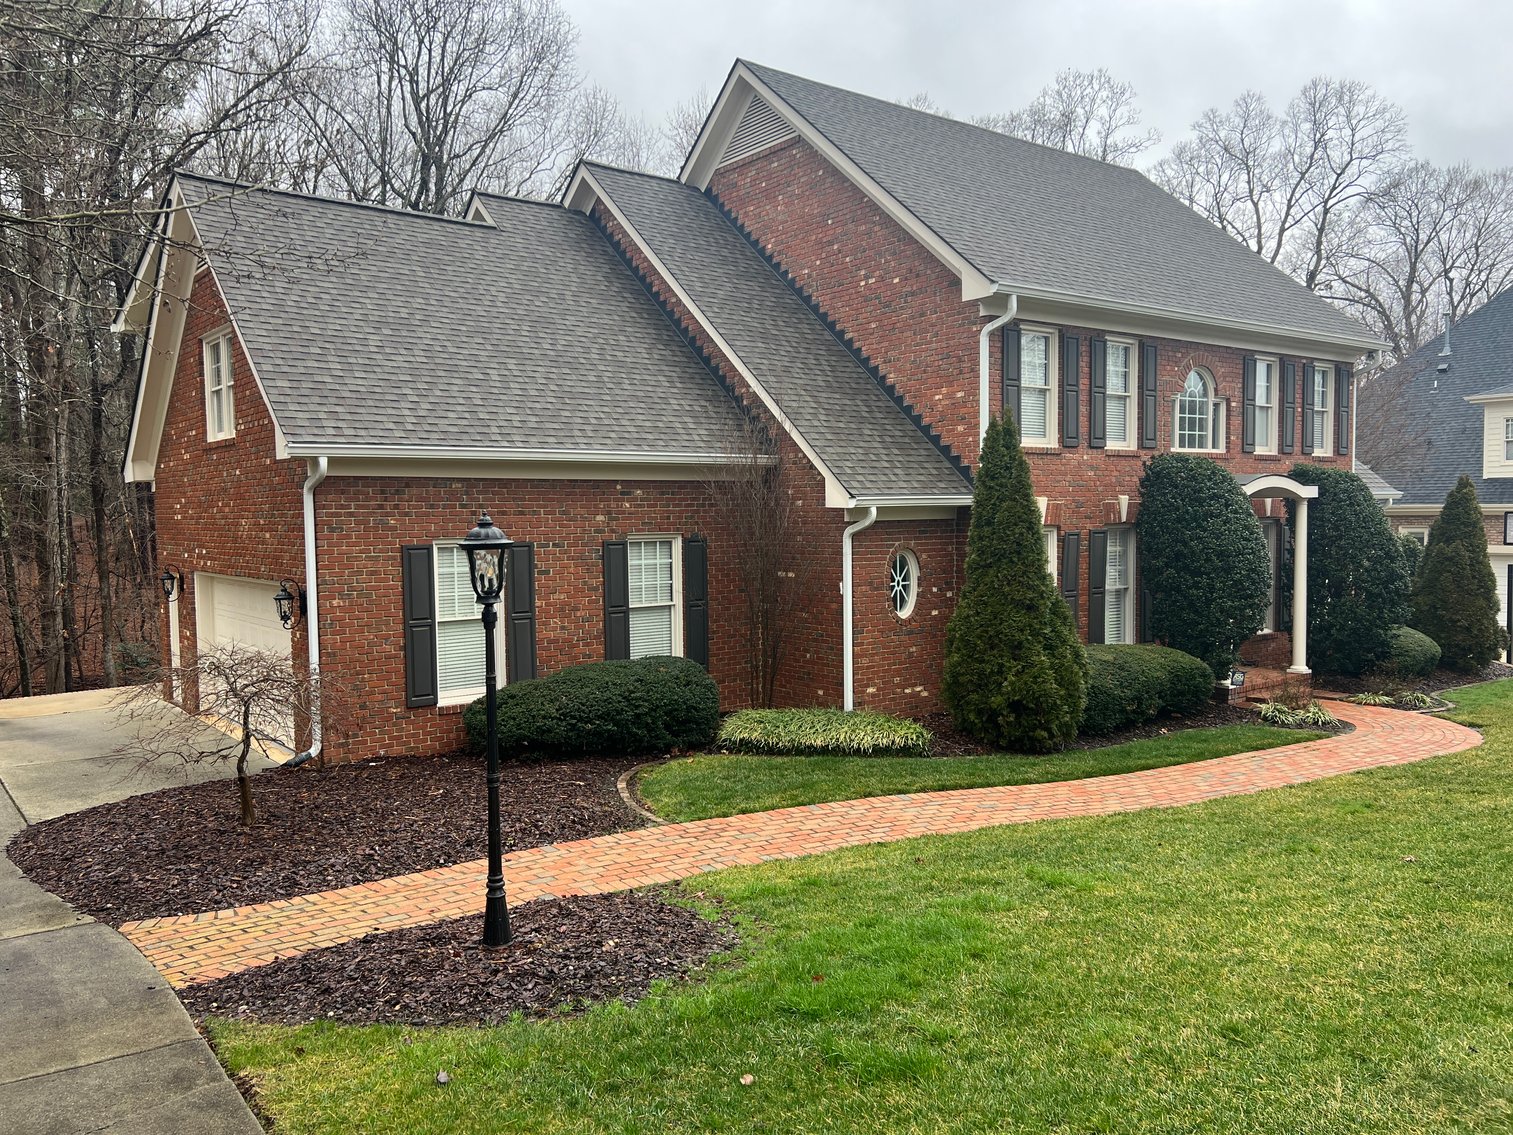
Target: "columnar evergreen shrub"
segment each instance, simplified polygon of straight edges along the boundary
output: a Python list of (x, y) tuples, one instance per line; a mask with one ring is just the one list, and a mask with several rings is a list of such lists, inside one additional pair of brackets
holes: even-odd
[(1087, 702), (1080, 731), (1086, 735), (1099, 735), (1148, 721), (1164, 713), (1190, 714), (1208, 703), (1214, 694), (1215, 678), (1208, 666), (1199, 659), (1174, 649), (1151, 644), (1127, 645), (1092, 645), (1086, 647), (1090, 668)]
[(981, 462), (977, 471), (962, 595), (948, 626), (942, 686), (944, 699), (958, 727), (985, 743), (1021, 752), (1047, 752), (1063, 747), (1074, 739), (1085, 703), (1087, 663), (1069, 607), (1057, 591), (1049, 575), (1039, 512), (1032, 490), (1029, 468), (1012, 421), (993, 421), (985, 435)]
[[(657, 754), (706, 746), (714, 739), (719, 723), (717, 685), (701, 665), (689, 659), (664, 656), (599, 662), (565, 668), (541, 678), (514, 682), (497, 691), (498, 729), (501, 755), (528, 758)], [(481, 697), (464, 711), (464, 723), (473, 752), (483, 752), (486, 738), (485, 702)]]
[(1470, 477), (1463, 475), (1446, 500), (1440, 515), (1432, 527), (1412, 596), (1412, 626), (1431, 637), (1442, 649), (1442, 666), (1462, 672), (1477, 672), (1493, 660), (1502, 648), (1503, 636), (1498, 619), (1496, 583), (1490, 563), (1481, 509)]
[(1259, 630), (1270, 602), (1271, 575), (1265, 541), (1249, 499), (1233, 475), (1212, 460), (1188, 454), (1166, 453), (1148, 461), (1140, 483), (1141, 503), (1136, 525), (1143, 585), (1151, 592), (1151, 637), (1205, 661), (1215, 674), (1227, 674), (1237, 658), (1238, 646)]
[[(1308, 663), (1318, 673), (1356, 675), (1392, 657), (1392, 630), (1406, 619), (1410, 581), (1405, 568), (1401, 544), (1366, 484), (1352, 471), (1301, 463), (1293, 468), (1290, 476), (1302, 483), (1318, 486), (1319, 496), (1308, 504)], [(1296, 525), (1295, 507), (1289, 501), (1289, 525)]]

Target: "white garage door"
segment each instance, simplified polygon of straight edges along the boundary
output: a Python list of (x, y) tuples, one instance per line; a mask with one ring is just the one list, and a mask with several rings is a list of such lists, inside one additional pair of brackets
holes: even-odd
[(1492, 554), (1491, 561), (1498, 588), (1498, 596), (1499, 622), (1506, 628), (1508, 627), (1510, 586), (1513, 582), (1510, 578), (1510, 570), (1513, 570), (1513, 555)]
[[(261, 581), (199, 573), (195, 573), (197, 638), (201, 648), (222, 644), (240, 644), (289, 658), (291, 654), (291, 636), (278, 619), (273, 597), (279, 589), (278, 581)], [(286, 720), (270, 731), (270, 739), (292, 749), (293, 742), (293, 717), (291, 711)]]

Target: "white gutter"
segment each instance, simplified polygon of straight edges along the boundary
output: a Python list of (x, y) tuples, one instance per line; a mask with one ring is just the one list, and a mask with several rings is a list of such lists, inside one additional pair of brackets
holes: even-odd
[[(328, 458), (324, 456), (313, 457), (309, 475), (303, 484), (303, 509), (305, 572), (305, 611), (304, 616), (308, 650), (308, 670), (312, 679), (318, 678), (320, 667), (315, 508), (314, 492), (326, 478), (329, 466)], [(318, 697), (311, 704), (311, 743), (309, 749), (295, 757), (291, 764), (300, 764), (320, 756), (322, 749), (321, 708)]]
[(992, 320), (981, 329), (979, 339), (979, 357), (980, 377), (979, 400), (980, 426), (979, 440), (986, 435), (990, 419), (990, 338), (990, 334), (1016, 317), (1018, 305), (1018, 293), (1010, 293), (1006, 311), (1003, 315)]
[(852, 539), (855, 534), (869, 527), (876, 521), (878, 509), (874, 506), (867, 506), (866, 516), (845, 528), (843, 533), (842, 552), (843, 563), (841, 586), (843, 605), (843, 709), (848, 712), (854, 710), (853, 649), (853, 600)]

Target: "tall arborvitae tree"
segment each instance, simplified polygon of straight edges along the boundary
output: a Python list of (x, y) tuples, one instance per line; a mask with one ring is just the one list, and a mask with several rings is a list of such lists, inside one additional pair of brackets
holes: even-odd
[(985, 743), (1025, 752), (1049, 752), (1065, 746), (1074, 739), (1086, 701), (1087, 664), (1072, 614), (1049, 575), (1040, 516), (1031, 485), (1030, 470), (1012, 422), (994, 421), (986, 433), (976, 479), (963, 590), (948, 627), (942, 692), (957, 726)]
[(1443, 667), (1463, 672), (1477, 672), (1491, 662), (1503, 647), (1504, 634), (1498, 622), (1497, 587), (1491, 566), (1481, 508), (1471, 479), (1463, 474), (1447, 497), (1440, 515), (1432, 527), (1412, 595), (1413, 614), (1412, 625), (1441, 646)]
[(1204, 660), (1217, 676), (1226, 676), (1236, 662), (1239, 646), (1261, 628), (1270, 599), (1271, 575), (1264, 538), (1249, 499), (1232, 474), (1212, 460), (1189, 454), (1167, 453), (1150, 460), (1140, 482), (1141, 503), (1136, 525), (1144, 584), (1151, 593), (1152, 638)]
[(1309, 508), (1307, 576), (1308, 580), (1309, 666), (1320, 673), (1356, 675), (1388, 659), (1392, 651), (1392, 629), (1406, 618), (1410, 582), (1400, 543), (1366, 485), (1353, 471), (1299, 463), (1290, 475), (1301, 483), (1318, 486), (1319, 494)]

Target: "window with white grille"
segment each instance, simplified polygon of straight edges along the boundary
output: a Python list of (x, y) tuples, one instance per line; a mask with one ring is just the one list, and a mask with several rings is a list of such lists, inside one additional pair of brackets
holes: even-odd
[(1277, 444), (1276, 421), (1277, 365), (1276, 360), (1259, 358), (1255, 362), (1254, 431), (1255, 451), (1265, 453), (1275, 453)]
[(234, 436), (235, 427), (231, 332), (226, 331), (202, 340), (207, 440), (213, 441)]
[(678, 541), (673, 538), (641, 538), (627, 541), (627, 554), (630, 610), (629, 615), (630, 658), (679, 654), (679, 570)]
[(1105, 347), (1105, 443), (1112, 448), (1130, 447), (1133, 443), (1132, 424), (1132, 392), (1135, 385), (1135, 357), (1133, 343), (1108, 341)]
[(1215, 451), (1222, 449), (1224, 437), (1223, 404), (1216, 396), (1213, 380), (1203, 368), (1195, 368), (1189, 373), (1176, 404), (1176, 421), (1175, 426), (1176, 450)]
[(1055, 334), (1047, 331), (1021, 330), (1020, 342), (1020, 425), (1021, 441), (1026, 444), (1052, 444), (1055, 436), (1055, 384), (1056, 372), (1054, 352)]
[(1312, 385), (1313, 402), (1311, 420), (1307, 425), (1310, 430), (1313, 454), (1326, 456), (1332, 453), (1332, 432), (1330, 428), (1332, 373), (1328, 366), (1310, 366), (1309, 380)]
[[(485, 644), (481, 613), (470, 580), (466, 553), (455, 544), (438, 544), (434, 547), (437, 688), (439, 704), (454, 704), (472, 700), (485, 692)], [(504, 670), (501, 650), (495, 665), (501, 681)]]
[(1116, 528), (1107, 530), (1106, 561), (1104, 641), (1110, 644), (1125, 644), (1133, 642), (1132, 596), (1133, 592), (1133, 536), (1130, 528)]

